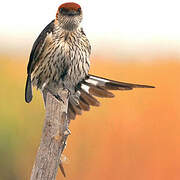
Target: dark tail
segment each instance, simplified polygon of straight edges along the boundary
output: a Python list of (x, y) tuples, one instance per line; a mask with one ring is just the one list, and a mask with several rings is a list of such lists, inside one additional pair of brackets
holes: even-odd
[(88, 75), (88, 77), (80, 83), (79, 84), (77, 87), (77, 91), (78, 91), (80, 95), (79, 100), (79, 105), (77, 105), (70, 97), (69, 104), (68, 112), (70, 120), (71, 119), (75, 119), (76, 115), (78, 114), (78, 115), (82, 114), (82, 110), (87, 111), (91, 110), (90, 109), (90, 106), (98, 106), (100, 105), (99, 101), (93, 96), (104, 98), (110, 98), (114, 97), (114, 95), (111, 91), (110, 93), (109, 90), (131, 90), (134, 88), (155, 88), (154, 86), (144, 85), (128, 83), (115, 81), (108, 79), (92, 75)]
[(25, 101), (28, 103), (32, 102), (31, 101), (33, 96), (32, 95), (32, 90), (31, 79), (31, 75), (28, 74), (26, 82), (25, 93)]

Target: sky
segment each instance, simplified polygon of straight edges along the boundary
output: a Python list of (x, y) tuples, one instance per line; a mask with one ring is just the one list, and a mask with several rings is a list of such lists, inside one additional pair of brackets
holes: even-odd
[[(109, 52), (115, 54), (121, 52), (127, 53), (130, 52), (153, 52), (158, 53), (160, 50), (166, 53), (171, 51), (180, 56), (179, 46), (180, 48), (180, 25), (179, 21), (180, 13), (179, 9), (180, 5), (180, 1), (176, 0), (118, 0), (105, 1), (99, 0), (91, 0), (87, 1), (83, 0), (74, 0), (74, 2), (79, 3), (83, 10), (84, 17), (82, 25), (94, 49), (94, 52), (98, 52), (99, 49), (106, 49), (105, 54)], [(58, 6), (65, 2), (70, 2), (62, 0), (64, 1), (51, 0), (47, 1), (43, 0), (30, 0), (32, 1), (17, 0), (11, 1), (7, 0), (0, 3), (0, 37), (1, 41), (0, 46), (0, 53), (5, 52), (6, 49), (13, 51), (14, 50), (19, 50), (26, 53), (29, 52), (35, 39), (42, 30), (55, 16)]]

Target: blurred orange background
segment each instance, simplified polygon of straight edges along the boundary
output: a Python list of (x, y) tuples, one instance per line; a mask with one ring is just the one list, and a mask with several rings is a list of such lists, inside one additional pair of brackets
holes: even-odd
[[(90, 112), (84, 112), (82, 116), (78, 116), (70, 125), (71, 134), (68, 139), (68, 143), (64, 155), (67, 159), (64, 163), (64, 167), (67, 175), (66, 179), (70, 180), (83, 179), (88, 180), (92, 179), (137, 180), (176, 180), (180, 179), (180, 173), (179, 169), (180, 165), (180, 110), (180, 95), (179, 74), (180, 64), (179, 59), (173, 56), (166, 58), (161, 56), (148, 61), (127, 59), (126, 61), (118, 61), (122, 58), (113, 59), (97, 57), (91, 59), (91, 73), (116, 80), (127, 82), (144, 84), (155, 85), (156, 89), (137, 89), (130, 91), (114, 91), (116, 97), (112, 99), (99, 99), (102, 105), (98, 108), (92, 107)], [(29, 179), (32, 167), (40, 140), (45, 115), (41, 93), (34, 88), (34, 98), (31, 104), (24, 103), (24, 87), (26, 76), (26, 68), (27, 62), (25, 62), (26, 57), (16, 58), (4, 56), (0, 56), (0, 81), (1, 85), (0, 92), (0, 159), (0, 180), (19, 180)], [(64, 179), (60, 171), (58, 170), (57, 180)]]
[[(66, 180), (88, 180), (92, 179), (99, 180), (180, 180), (180, 85), (179, 81), (180, 73), (180, 25), (179, 21), (180, 13), (180, 0), (156, 0), (146, 1), (142, 0), (110, 1), (95, 1), (73, 0), (83, 7), (84, 17), (82, 25), (92, 45), (91, 66), (90, 73), (119, 81), (157, 86), (155, 89), (135, 89), (131, 91), (114, 91), (115, 99), (99, 99), (101, 106), (97, 108), (92, 107), (90, 112), (85, 112), (70, 124), (71, 135), (69, 136), (67, 146), (64, 152), (65, 161), (64, 166), (67, 176)], [(24, 90), (26, 78), (26, 69), (31, 48), (34, 41), (45, 26), (55, 17), (58, 6), (67, 0), (58, 1), (54, 0), (49, 1), (37, 0), (26, 1), (22, 0), (11, 1), (7, 0), (1, 3), (0, 52), (0, 180), (20, 180), (29, 179), (41, 136), (45, 113), (42, 97), (39, 91), (33, 88), (34, 98), (30, 104), (26, 104), (24, 98)], [(64, 179), (59, 169), (56, 180)]]

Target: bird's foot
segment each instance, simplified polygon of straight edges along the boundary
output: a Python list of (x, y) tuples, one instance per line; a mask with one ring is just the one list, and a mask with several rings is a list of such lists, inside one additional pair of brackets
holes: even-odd
[(63, 99), (57, 94), (58, 95), (54, 95), (54, 97), (59, 101), (63, 101), (61, 102), (65, 103)]

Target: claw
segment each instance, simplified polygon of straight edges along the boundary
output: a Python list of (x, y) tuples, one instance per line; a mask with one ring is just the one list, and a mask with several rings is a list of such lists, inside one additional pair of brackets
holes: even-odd
[(60, 99), (62, 98), (58, 95), (54, 95), (54, 97), (60, 101), (63, 101), (61, 102), (65, 103), (63, 99)]

